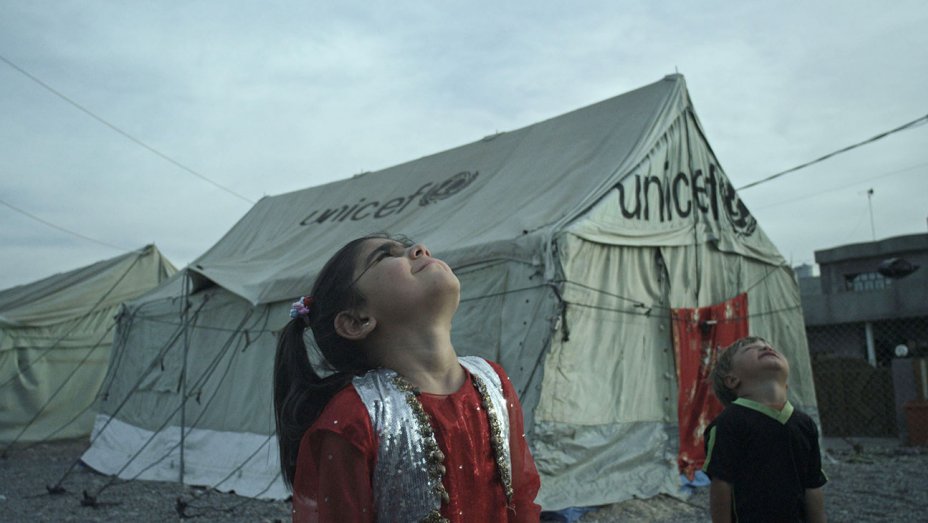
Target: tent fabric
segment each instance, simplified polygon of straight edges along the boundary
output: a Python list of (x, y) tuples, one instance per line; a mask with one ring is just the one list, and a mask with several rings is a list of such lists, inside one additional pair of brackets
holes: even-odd
[[(137, 298), (143, 293), (155, 287), (177, 271), (153, 244), (141, 249), (64, 273), (51, 276), (35, 282), (0, 291), (0, 327), (39, 327), (59, 324), (72, 318), (80, 318), (92, 312), (118, 305), (122, 302)], [(7, 333), (0, 341), (0, 348), (9, 348), (13, 343), (12, 333)]]
[(115, 325), (114, 317), (120, 302), (137, 297), (166, 280), (177, 269), (152, 245), (136, 251), (0, 292), (0, 442), (28, 442), (75, 437), (90, 434), (93, 418), (89, 410), (105, 374)]
[(784, 264), (784, 260), (740, 199), (705, 140), (695, 114), (690, 109), (678, 115), (669, 125), (664, 134), (634, 168), (611, 187), (607, 196), (600, 199), (585, 219), (571, 225), (572, 232), (589, 240), (610, 244), (653, 246), (682, 246), (712, 241), (721, 250), (739, 254), (772, 264)]
[[(275, 333), (287, 320), (287, 308), (294, 297), (305, 294), (325, 260), (348, 239), (376, 231), (400, 232), (427, 244), (431, 251), (448, 262), (461, 280), (462, 296), (451, 338), (460, 355), (480, 355), (504, 365), (523, 403), (528, 434), (542, 479), (538, 501), (547, 511), (678, 492), (678, 386), (672, 336), (671, 309), (708, 307), (745, 293), (751, 306), (748, 329), (781, 346), (794, 365), (790, 383), (793, 403), (814, 414), (815, 400), (796, 283), (785, 262), (739, 198), (707, 143), (680, 75), (671, 75), (656, 83), (552, 119), (383, 170), (316, 187), (262, 199), (210, 249), (162, 287), (125, 306), (100, 405), (101, 412), (85, 460), (98, 470), (128, 478), (172, 477), (213, 486), (235, 471), (237, 493), (265, 497), (285, 497), (282, 481), (268, 486), (267, 475), (252, 461), (240, 468), (227, 459), (223, 471), (200, 465), (222, 463), (221, 447), (251, 448), (274, 433), (271, 387)], [(276, 452), (263, 456), (268, 471), (277, 471)], [(119, 438), (129, 428), (146, 437)], [(185, 460), (181, 475), (176, 458)]]
[[(808, 411), (817, 411), (797, 286), (790, 269), (737, 195), (705, 139), (691, 106), (666, 121), (663, 135), (590, 209), (555, 235), (570, 340), (554, 337), (546, 357), (540, 401), (535, 411), (534, 441), (544, 463), (540, 498), (545, 509), (597, 505), (642, 495), (637, 484), (651, 485), (649, 493), (677, 494), (679, 439), (677, 401), (679, 391), (673, 347), (671, 309), (707, 307), (745, 293), (753, 310), (747, 319), (748, 329), (780, 346), (791, 362), (790, 390), (795, 404)], [(650, 441), (609, 442), (631, 430), (652, 434)], [(624, 466), (598, 476), (580, 464), (618, 463)]]
[(92, 468), (127, 479), (178, 481), (196, 485), (210, 485), (246, 496), (282, 499), (288, 495), (279, 475), (274, 431), (270, 373), (276, 339), (268, 319), (287, 316), (288, 303), (254, 306), (223, 290), (216, 288), (189, 296), (159, 297), (157, 293), (128, 304), (122, 312), (117, 334), (118, 348), (112, 355), (110, 369), (100, 390), (99, 411), (93, 429), (90, 446), (81, 459)]
[(500, 256), (531, 260), (544, 251), (539, 238), (517, 239), (570, 218), (601, 197), (601, 193), (616, 183), (653, 136), (687, 103), (684, 81), (678, 75), (623, 95), (516, 131), (498, 134), (480, 141), (383, 170), (320, 186), (260, 200), (216, 245), (192, 263), (191, 270), (255, 304), (291, 299), (295, 289), (308, 288), (326, 257), (348, 239), (379, 230), (401, 231), (413, 238), (428, 240), (431, 251), (442, 253), (453, 266)]
[[(155, 432), (102, 415), (96, 419), (95, 433), (102, 434), (101, 439), (83, 455), (82, 460), (90, 466), (98, 466), (101, 460), (107, 460), (106, 452), (101, 454), (99, 449), (106, 448), (127, 456), (138, 454), (138, 459), (121, 462), (126, 466), (119, 476), (128, 479), (141, 479), (176, 482), (183, 476), (184, 482), (190, 484), (216, 484), (217, 488), (251, 497), (259, 497), (271, 492), (276, 497), (285, 496), (285, 491), (280, 489), (279, 471), (267, 466), (276, 459), (276, 441), (272, 436), (249, 433), (202, 430), (186, 431), (184, 448), (190, 454), (182, 459), (180, 452), (181, 435), (179, 426)], [(164, 462), (170, 466), (145, 469), (150, 462)], [(107, 425), (107, 430), (102, 430), (102, 425)], [(224, 478), (217, 482), (216, 476)], [(183, 472), (179, 465), (183, 461)]]
[(681, 473), (692, 481), (697, 470), (701, 469), (706, 457), (703, 437), (706, 427), (724, 408), (714, 394), (710, 374), (721, 349), (748, 335), (748, 309), (747, 294), (743, 293), (721, 303), (702, 308), (680, 308), (671, 310), (674, 352), (677, 363), (679, 446), (678, 463)]

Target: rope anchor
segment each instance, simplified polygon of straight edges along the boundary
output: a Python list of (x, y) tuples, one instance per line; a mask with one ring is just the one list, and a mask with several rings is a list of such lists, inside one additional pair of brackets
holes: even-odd
[(98, 506), (97, 500), (95, 496), (89, 495), (85, 489), (83, 492), (83, 497), (81, 500), (81, 506), (87, 506), (97, 508)]

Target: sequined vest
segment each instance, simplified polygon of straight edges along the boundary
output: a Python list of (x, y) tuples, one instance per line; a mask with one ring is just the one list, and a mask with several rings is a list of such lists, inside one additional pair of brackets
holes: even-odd
[[(433, 511), (440, 510), (441, 499), (428, 472), (424, 444), (412, 408), (408, 405), (405, 395), (394, 383), (395, 372), (387, 369), (376, 369), (354, 379), (353, 384), (369, 414), (373, 428), (379, 439), (379, 445), (376, 464), (373, 476), (373, 500), (378, 522), (399, 522), (420, 521)], [(500, 421), (502, 441), (508, 442), (510, 425), (500, 377), (483, 358), (468, 356), (459, 358), (459, 362), (472, 376), (477, 378), (485, 384)], [(506, 466), (511, 467), (510, 445), (504, 444)]]

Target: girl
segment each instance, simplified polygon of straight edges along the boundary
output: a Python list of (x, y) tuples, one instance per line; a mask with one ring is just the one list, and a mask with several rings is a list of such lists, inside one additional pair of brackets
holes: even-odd
[[(311, 295), (295, 303), (278, 343), (274, 379), (276, 420), (282, 473), (293, 494), (293, 521), (539, 521), (540, 507), (533, 502), (541, 483), (524, 437), (522, 410), (515, 391), (501, 366), (476, 357), (457, 357), (450, 338), (452, 317), (459, 303), (460, 283), (447, 264), (431, 255), (425, 246), (383, 236), (367, 236), (348, 243), (327, 262), (318, 276)], [(323, 379), (310, 362), (302, 335), (309, 326), (324, 360), (334, 372)]]

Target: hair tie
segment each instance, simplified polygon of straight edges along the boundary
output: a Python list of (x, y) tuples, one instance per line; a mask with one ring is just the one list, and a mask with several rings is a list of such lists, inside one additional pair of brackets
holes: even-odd
[(302, 318), (306, 321), (308, 321), (310, 312), (310, 308), (315, 299), (310, 296), (304, 296), (291, 305), (290, 314), (291, 319)]

